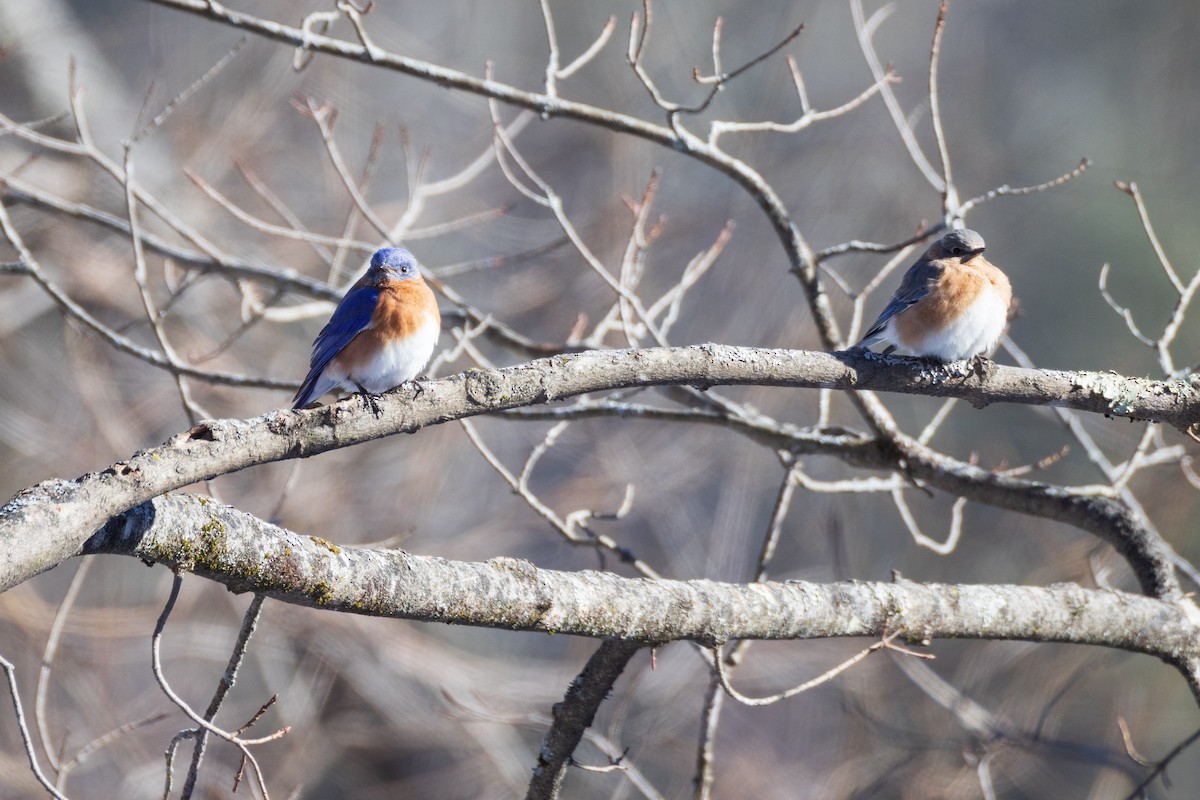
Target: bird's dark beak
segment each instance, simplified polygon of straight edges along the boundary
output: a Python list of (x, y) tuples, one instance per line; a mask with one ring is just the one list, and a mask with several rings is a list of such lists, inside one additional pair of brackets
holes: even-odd
[(984, 253), (987, 248), (980, 248), (970, 251), (968, 260), (972, 259)]

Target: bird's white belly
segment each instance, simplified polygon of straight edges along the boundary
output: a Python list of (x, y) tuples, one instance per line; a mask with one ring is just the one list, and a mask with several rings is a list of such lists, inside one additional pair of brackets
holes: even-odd
[[(992, 352), (1003, 333), (1007, 319), (1008, 309), (1000, 295), (989, 285), (962, 314), (941, 330), (927, 335), (917, 343), (902, 344), (894, 330), (890, 331), (890, 340), (897, 344), (897, 352), (903, 355), (932, 357), (947, 362), (959, 361)], [(889, 322), (889, 327), (894, 326), (895, 318)]]
[(405, 340), (388, 342), (375, 358), (350, 370), (344, 370), (334, 360), (326, 370), (326, 376), (348, 391), (358, 391), (360, 387), (370, 393), (378, 394), (398, 386), (419, 376), (432, 355), (440, 332), (440, 325), (431, 319)]

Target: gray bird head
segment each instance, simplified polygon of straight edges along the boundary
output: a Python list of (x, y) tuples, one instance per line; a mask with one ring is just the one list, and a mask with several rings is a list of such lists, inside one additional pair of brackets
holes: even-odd
[(370, 267), (366, 276), (366, 282), (373, 285), (389, 281), (419, 279), (420, 275), (419, 264), (411, 252), (404, 248), (396, 248), (388, 247), (378, 250), (372, 257)]
[(983, 237), (978, 233), (969, 229), (956, 229), (947, 233), (931, 249), (931, 255), (938, 259), (948, 258), (967, 261), (984, 252), (985, 244)]

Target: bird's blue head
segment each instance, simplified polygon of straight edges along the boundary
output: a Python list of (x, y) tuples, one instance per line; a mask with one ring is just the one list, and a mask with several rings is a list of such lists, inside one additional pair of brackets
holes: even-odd
[(417, 261), (411, 252), (404, 248), (392, 247), (387, 247), (376, 251), (372, 257), (369, 269), (366, 276), (368, 283), (375, 285), (391, 281), (420, 279), (420, 269)]
[(966, 262), (983, 253), (986, 248), (983, 237), (978, 233), (969, 229), (956, 229), (949, 232), (938, 242), (931, 249), (935, 258), (946, 259), (948, 258)]

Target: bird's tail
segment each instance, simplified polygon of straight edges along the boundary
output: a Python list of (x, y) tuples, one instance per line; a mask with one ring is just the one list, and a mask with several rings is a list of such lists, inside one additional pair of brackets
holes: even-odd
[(884, 330), (870, 332), (857, 343), (846, 349), (849, 351), (869, 351), (871, 347), (881, 342), (888, 342), (888, 345), (880, 352), (884, 355), (889, 355), (894, 352), (898, 347), (894, 344), (889, 342), (888, 338)]
[(335, 387), (336, 383), (323, 376), (320, 372), (313, 371), (305, 380), (293, 399), (292, 410), (298, 409), (307, 405)]

